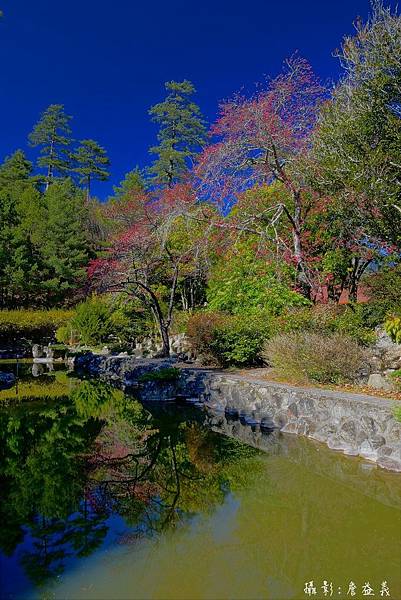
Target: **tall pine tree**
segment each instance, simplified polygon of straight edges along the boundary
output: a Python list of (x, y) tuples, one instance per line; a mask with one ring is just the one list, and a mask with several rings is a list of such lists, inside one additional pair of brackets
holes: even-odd
[(68, 149), (71, 142), (71, 130), (69, 124), (72, 117), (65, 114), (63, 105), (59, 104), (52, 104), (43, 112), (40, 119), (29, 136), (30, 145), (34, 147), (40, 147), (40, 152), (41, 156), (38, 159), (38, 166), (46, 169), (45, 188), (47, 190), (56, 173), (63, 175), (67, 173), (70, 168), (70, 161)]
[(90, 196), (91, 186), (92, 180), (105, 181), (109, 178), (110, 174), (106, 167), (110, 166), (110, 161), (107, 155), (106, 150), (99, 145), (96, 141), (90, 139), (86, 139), (81, 141), (77, 150), (73, 153), (72, 157), (75, 163), (74, 170), (79, 176), (79, 182), (85, 186), (87, 200)]
[(196, 90), (190, 81), (185, 80), (181, 82), (170, 81), (165, 83), (165, 87), (168, 93), (164, 101), (153, 106), (149, 112), (152, 120), (160, 126), (158, 137), (159, 145), (150, 148), (150, 153), (158, 156), (149, 170), (155, 183), (171, 187), (175, 182), (179, 181), (188, 169), (191, 160), (201, 148), (206, 138), (205, 122), (198, 106), (191, 99)]

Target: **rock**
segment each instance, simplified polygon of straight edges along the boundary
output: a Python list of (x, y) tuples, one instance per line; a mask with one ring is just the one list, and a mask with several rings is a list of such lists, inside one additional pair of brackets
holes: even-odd
[(401, 461), (393, 458), (391, 457), (383, 456), (378, 459), (377, 464), (381, 467), (386, 469), (389, 470), (397, 472), (401, 472)]
[(281, 430), (282, 433), (293, 434), (297, 434), (298, 432), (298, 427), (296, 421), (291, 421), (282, 427)]
[(40, 358), (44, 356), (43, 347), (38, 344), (34, 344), (32, 347), (32, 354), (33, 358)]
[(0, 372), (0, 389), (8, 389), (12, 387), (15, 383), (16, 379), (14, 374), (10, 372)]
[(379, 457), (383, 457), (386, 456), (386, 457), (390, 456), (393, 452), (393, 448), (390, 447), (386, 445), (381, 445), (378, 449), (378, 455)]
[(365, 440), (361, 445), (359, 451), (359, 455), (369, 460), (376, 461), (378, 457), (378, 454), (376, 450), (368, 440)]
[(380, 447), (385, 445), (386, 441), (384, 437), (380, 435), (375, 435), (370, 437), (370, 441), (372, 448), (376, 450)]
[(54, 356), (54, 352), (53, 348), (49, 345), (44, 347), (43, 350), (48, 360), (53, 360)]
[(389, 382), (383, 375), (376, 373), (370, 375), (368, 381), (367, 385), (373, 388), (388, 391), (395, 391), (396, 387), (393, 383)]

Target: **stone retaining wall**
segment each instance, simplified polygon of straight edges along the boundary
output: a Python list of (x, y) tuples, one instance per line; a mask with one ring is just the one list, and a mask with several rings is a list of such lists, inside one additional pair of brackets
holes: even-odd
[(138, 398), (145, 401), (173, 399), (177, 397), (197, 398), (213, 410), (223, 412), (252, 427), (258, 426), (268, 431), (279, 429), (282, 433), (302, 435), (326, 444), (332, 449), (350, 455), (363, 457), (386, 469), (401, 472), (401, 425), (393, 416), (395, 401), (364, 395), (344, 393), (321, 389), (296, 387), (222, 372), (192, 368), (182, 368), (179, 379), (166, 385), (161, 382), (139, 383), (139, 377), (146, 371), (174, 366), (173, 359), (147, 360), (138, 360), (132, 357), (105, 357), (86, 355), (77, 359), (76, 368), (84, 369), (92, 375), (114, 380), (124, 387), (132, 388)]
[(360, 456), (375, 462), (380, 466), (387, 469), (401, 472), (401, 425), (393, 416), (394, 401), (362, 395), (337, 392), (321, 389), (303, 388), (237, 376), (216, 373), (208, 376), (205, 380), (205, 388), (201, 398), (214, 410), (223, 410), (231, 415), (237, 413), (242, 420), (250, 425), (259, 423), (268, 428), (272, 424), (283, 433), (302, 435), (327, 444), (329, 448), (354, 456)]

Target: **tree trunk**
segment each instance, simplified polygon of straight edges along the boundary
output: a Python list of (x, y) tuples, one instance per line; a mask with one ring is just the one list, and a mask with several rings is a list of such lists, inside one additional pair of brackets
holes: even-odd
[(50, 144), (50, 150), (49, 161), (47, 178), (45, 186), (45, 191), (47, 191), (49, 187), (50, 183), (50, 181), (53, 177), (53, 167), (54, 147), (54, 139), (55, 131), (53, 131), (53, 133)]
[(301, 237), (301, 192), (298, 190), (293, 192), (294, 206), (294, 212), (292, 220), (292, 230), (294, 251), (294, 255), (296, 263), (296, 282), (301, 292), (306, 298), (311, 299), (311, 285), (307, 276), (303, 256)]
[(358, 257), (352, 257), (352, 269), (350, 273), (349, 280), (349, 302), (357, 302), (358, 289), (359, 281), (361, 274), (358, 273), (360, 272), (359, 265), (359, 261)]
[(91, 183), (90, 176), (88, 176), (87, 184), (86, 197), (86, 201), (89, 202), (90, 198), (90, 193)]
[(160, 322), (160, 332), (161, 334), (163, 347), (162, 350), (163, 357), (169, 357), (170, 355), (170, 348), (169, 333), (169, 329), (164, 322)]

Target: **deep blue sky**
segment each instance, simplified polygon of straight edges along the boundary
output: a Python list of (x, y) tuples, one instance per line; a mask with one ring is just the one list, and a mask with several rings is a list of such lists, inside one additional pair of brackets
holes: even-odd
[[(191, 79), (198, 90), (197, 100), (209, 121), (215, 118), (219, 100), (228, 97), (244, 85), (249, 88), (266, 75), (274, 75), (281, 69), (282, 61), (296, 50), (310, 61), (317, 74), (324, 79), (336, 79), (339, 73), (338, 60), (332, 57), (333, 50), (340, 45), (342, 36), (353, 31), (353, 22), (358, 15), (365, 18), (369, 11), (369, 0), (240, 0), (201, 0), (196, 2), (176, 0), (0, 0), (4, 15), (0, 27), (1, 84), (0, 99), (0, 159), (18, 148), (26, 149), (26, 137), (42, 111), (51, 103), (64, 103), (67, 112), (74, 116), (73, 131), (75, 139), (94, 138), (107, 148), (112, 162), (112, 176), (109, 182), (97, 184), (95, 191), (103, 199), (136, 163), (143, 167), (149, 159), (147, 152), (149, 146), (155, 143), (155, 127), (148, 120), (147, 109), (163, 98), (165, 80)], [(28, 148), (29, 158), (35, 158), (35, 151)]]

